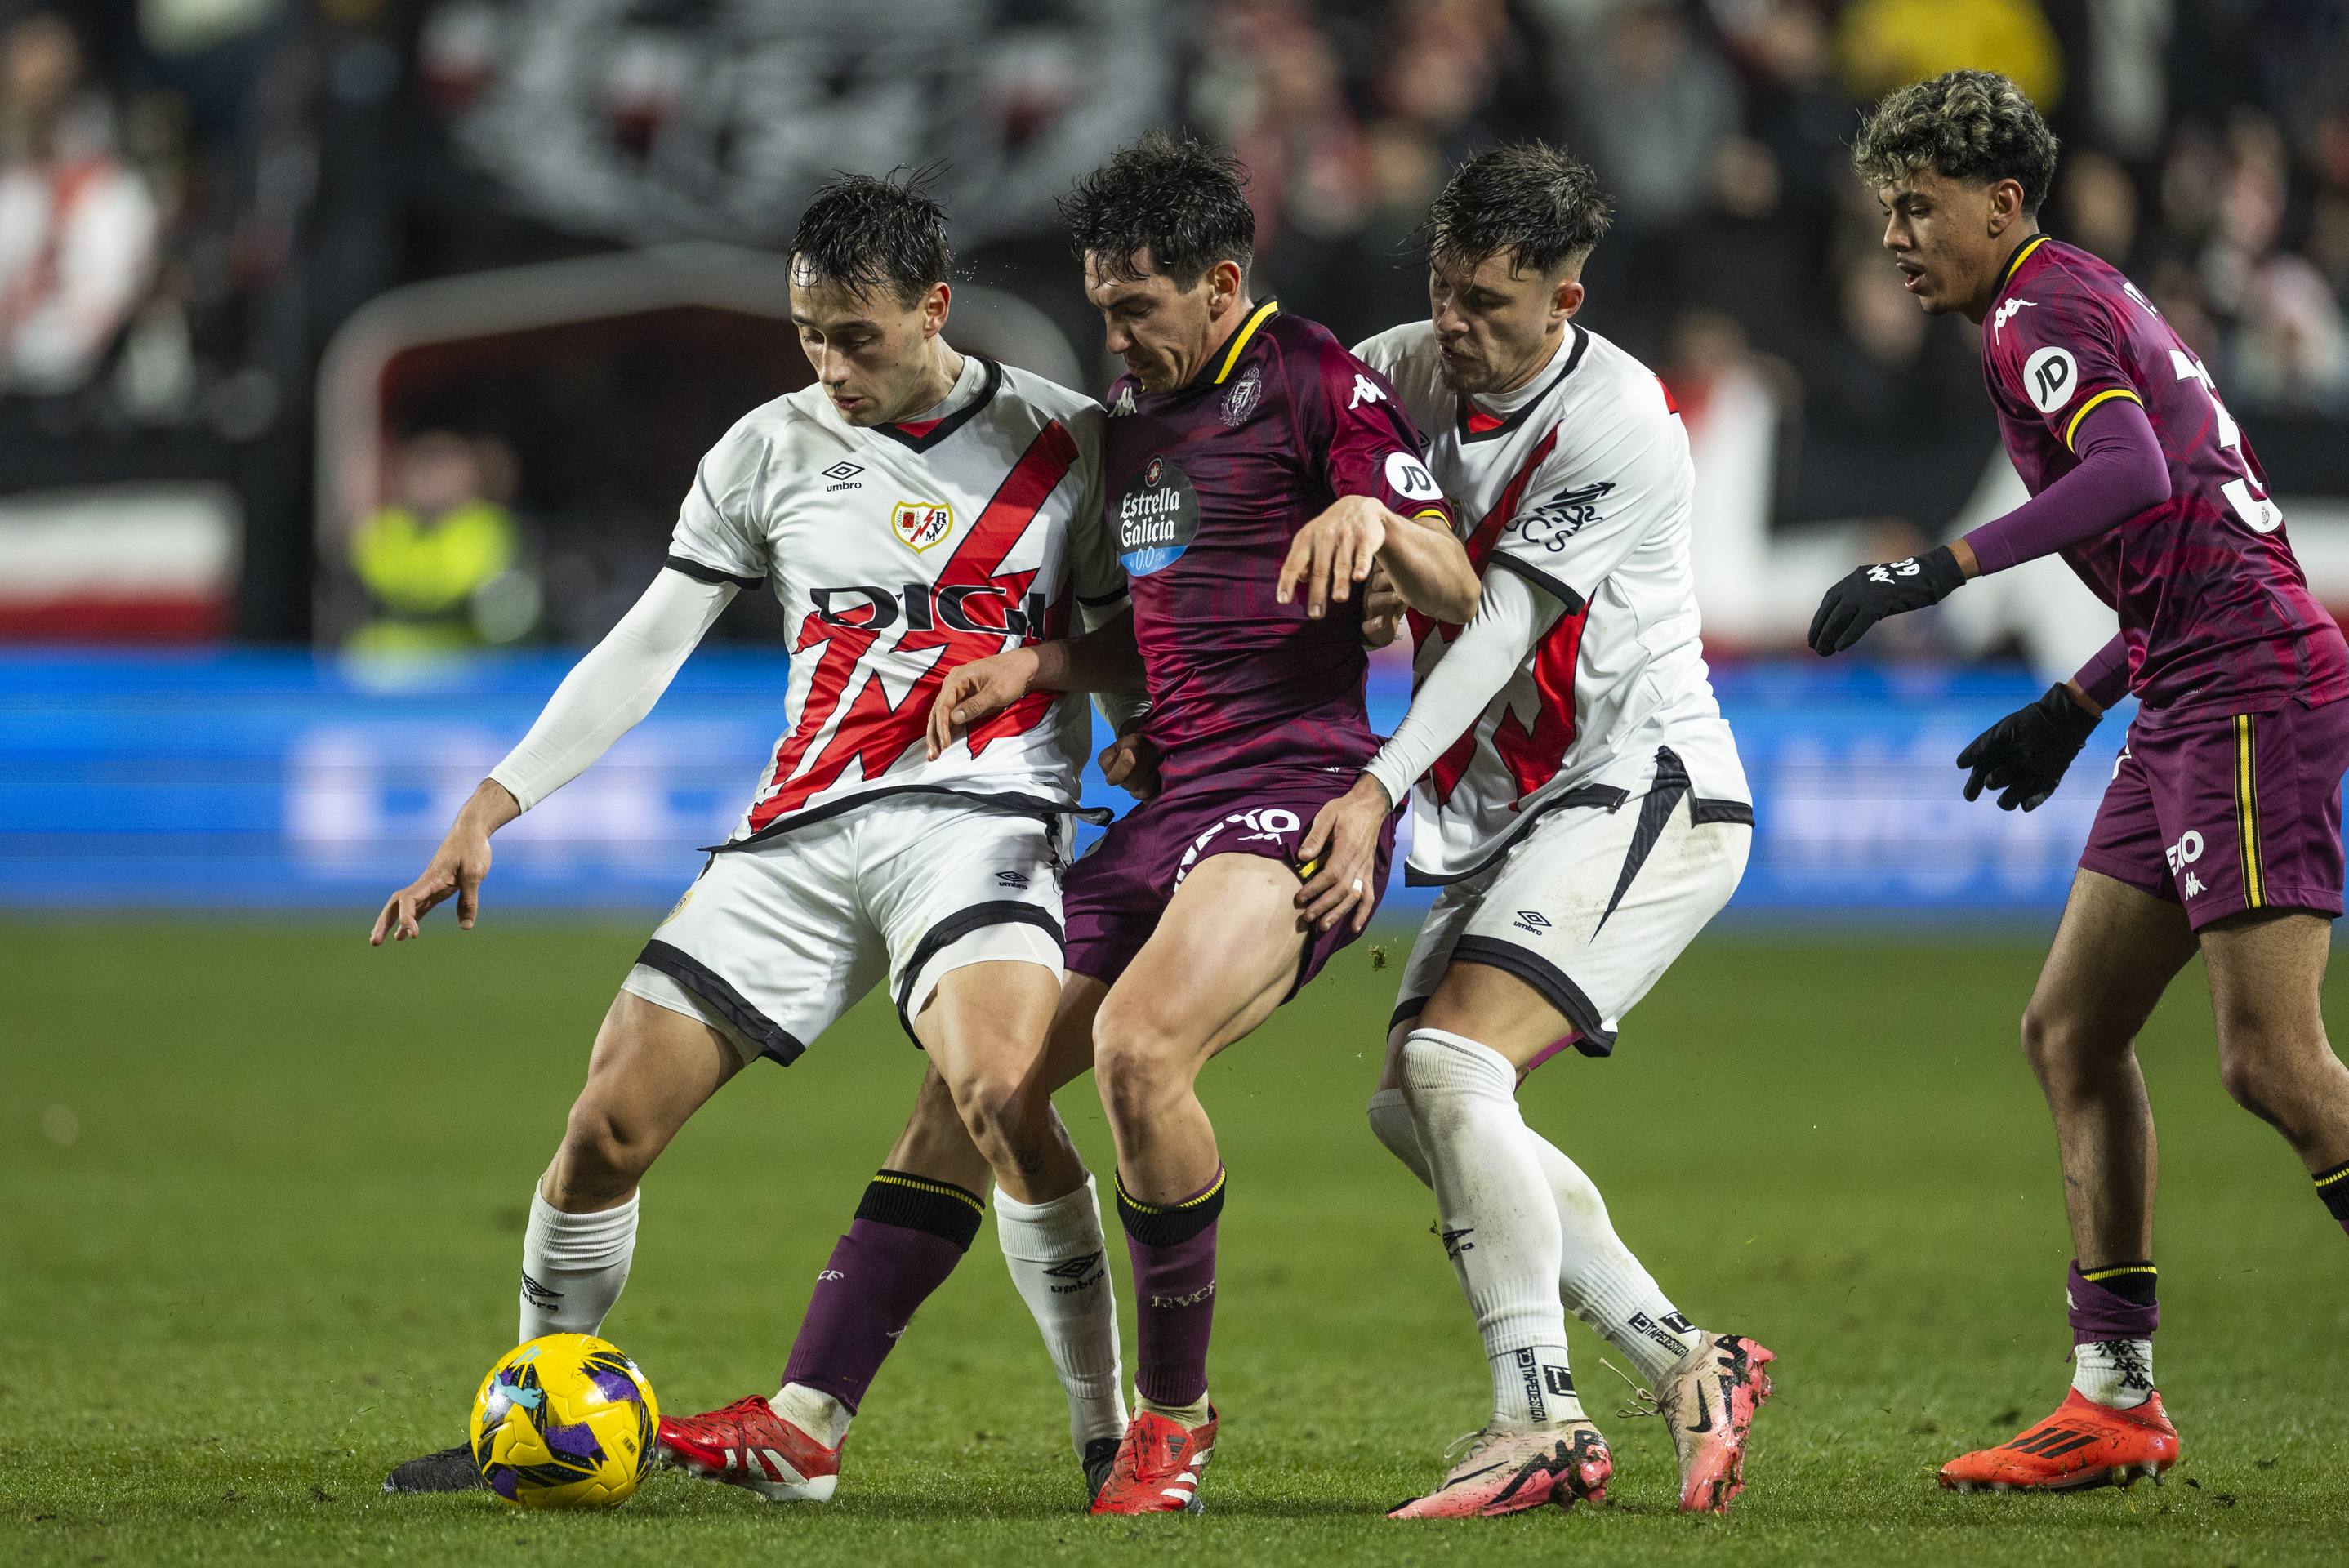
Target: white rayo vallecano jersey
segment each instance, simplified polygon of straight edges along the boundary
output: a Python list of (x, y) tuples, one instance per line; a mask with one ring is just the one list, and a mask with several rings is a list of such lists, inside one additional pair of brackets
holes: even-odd
[[(1654, 788), (1684, 788), (1701, 819), (1751, 820), (1750, 794), (1740, 760), (1712, 690), (1701, 645), (1690, 552), (1693, 473), (1686, 431), (1662, 385), (1647, 367), (1609, 341), (1571, 323), (1557, 355), (1503, 414), (1481, 409), (1444, 387), (1433, 325), (1423, 322), (1389, 330), (1357, 347), (1356, 354), (1385, 373), (1427, 441), (1426, 465), (1453, 503), (1474, 564), (1516, 572), (1559, 600), (1566, 610), (1475, 723), (1414, 786), (1410, 880), (1422, 883), (1457, 881), (1489, 865), (1522, 829), (1555, 805), (1619, 803)], [(1413, 619), (1415, 681), (1423, 678), (1460, 628)]]
[(1066, 636), (1080, 601), (1097, 617), (1123, 603), (1123, 576), (1100, 522), (1100, 405), (1029, 373), (968, 356), (948, 416), (934, 421), (865, 428), (846, 424), (817, 385), (765, 404), (739, 422), (703, 459), (674, 533), (668, 566), (706, 581), (771, 582), (792, 625), (785, 729), (731, 843), (771, 836), (877, 797), (926, 790), (988, 799), (1022, 809), (1073, 810), (1092, 732), (1083, 696), (1035, 694), (977, 727), (934, 762), (926, 758), (925, 730), (931, 702), (948, 668), (1011, 646)]

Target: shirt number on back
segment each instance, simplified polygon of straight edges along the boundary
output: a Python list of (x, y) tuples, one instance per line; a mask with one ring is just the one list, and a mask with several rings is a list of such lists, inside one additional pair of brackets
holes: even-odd
[(2199, 381), (2211, 403), (2220, 448), (2232, 450), (2244, 469), (2243, 476), (2222, 483), (2220, 490), (2240, 520), (2256, 532), (2268, 534), (2283, 523), (2282, 510), (2268, 499), (2251, 476), (2248, 463), (2241, 458), (2240, 428), (2220, 400), (2206, 367), (2185, 350), (2173, 348), (2169, 354), (2178, 379)]

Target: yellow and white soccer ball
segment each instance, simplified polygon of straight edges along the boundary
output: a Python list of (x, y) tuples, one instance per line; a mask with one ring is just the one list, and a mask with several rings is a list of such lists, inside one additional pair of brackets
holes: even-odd
[(630, 1497), (654, 1461), (658, 1413), (654, 1392), (639, 1368), (612, 1344), (589, 1335), (560, 1334), (535, 1338), (512, 1350), (491, 1369), (472, 1404), (468, 1439), (474, 1461), (492, 1491), (511, 1503), (526, 1508), (600, 1508), (616, 1506)]

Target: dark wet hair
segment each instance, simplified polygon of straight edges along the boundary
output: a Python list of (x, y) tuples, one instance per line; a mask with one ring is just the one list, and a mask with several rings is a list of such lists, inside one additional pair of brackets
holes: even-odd
[(2056, 166), (2059, 143), (2026, 95), (2003, 75), (1980, 70), (1955, 70), (1888, 94), (1868, 115), (1853, 147), (1854, 168), (1872, 190), (1891, 186), (1928, 167), (1952, 180), (1986, 183), (2012, 178), (2022, 187), (2023, 211), (2035, 214), (2048, 195)]
[(1154, 130), (1081, 179), (1059, 205), (1079, 258), (1091, 254), (1106, 275), (1134, 283), (1147, 276), (1137, 259), (1147, 249), (1154, 268), (1186, 291), (1220, 261), (1235, 262), (1245, 275), (1252, 260), (1256, 220), (1245, 196), (1246, 173), (1231, 153), (1197, 139)]
[(885, 288), (910, 308), (935, 284), (947, 280), (952, 263), (945, 211), (929, 191), (936, 170), (927, 166), (911, 170), (895, 170), (885, 177), (843, 173), (818, 189), (801, 217), (790, 248), (794, 267), (814, 280), (845, 286), (864, 294)]
[(1476, 264), (1495, 254), (1506, 253), (1513, 268), (1547, 275), (1581, 263), (1607, 231), (1612, 207), (1593, 170), (1564, 150), (1534, 140), (1502, 146), (1472, 157), (1454, 173), (1434, 202), (1420, 234), (1430, 259)]

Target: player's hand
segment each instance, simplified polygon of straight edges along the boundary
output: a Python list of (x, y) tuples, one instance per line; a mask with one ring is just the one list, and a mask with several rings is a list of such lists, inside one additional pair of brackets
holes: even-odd
[(1033, 647), (1019, 647), (958, 665), (946, 674), (928, 715), (926, 756), (935, 761), (960, 734), (1028, 695), (1040, 663)]
[(480, 886), (492, 863), (491, 834), (520, 813), (520, 807), (503, 786), (485, 779), (462, 809), (420, 877), (389, 897), (370, 930), (369, 945), (381, 945), (388, 936), (394, 942), (419, 937), (422, 916), (453, 894), (457, 899), (459, 929), (471, 929), (478, 913)]
[(1350, 918), (1354, 933), (1362, 930), (1377, 903), (1376, 853), (1384, 820), (1395, 809), (1377, 779), (1365, 772), (1345, 794), (1325, 804), (1317, 813), (1299, 848), (1299, 864), (1313, 871), (1294, 899), (1306, 923), (1326, 932)]
[(1822, 600), (1808, 631), (1808, 646), (1824, 657), (1851, 647), (1880, 619), (1935, 604), (1965, 582), (1965, 573), (1950, 547), (1942, 546), (1919, 556), (1857, 568), (1829, 589)]
[(1356, 585), (1369, 577), (1386, 538), (1388, 510), (1371, 497), (1343, 496), (1298, 531), (1278, 579), (1276, 602), (1287, 605), (1302, 590), (1309, 618), (1321, 619), (1330, 603), (1346, 603)]
[(1392, 644), (1400, 634), (1409, 606), (1382, 565), (1376, 565), (1365, 583), (1361, 639), (1367, 648), (1382, 648)]
[(1136, 800), (1147, 800), (1159, 792), (1162, 755), (1157, 747), (1141, 735), (1142, 718), (1137, 718), (1098, 755), (1097, 761), (1108, 783), (1126, 789)]
[(1985, 789), (2001, 792), (1997, 803), (2002, 810), (2033, 810), (2049, 798), (2100, 720), (2072, 696), (2067, 683), (2058, 683), (2036, 701), (2003, 717), (1968, 744), (1956, 759), (1958, 768), (1971, 770), (1963, 789), (1967, 800), (1978, 799)]

